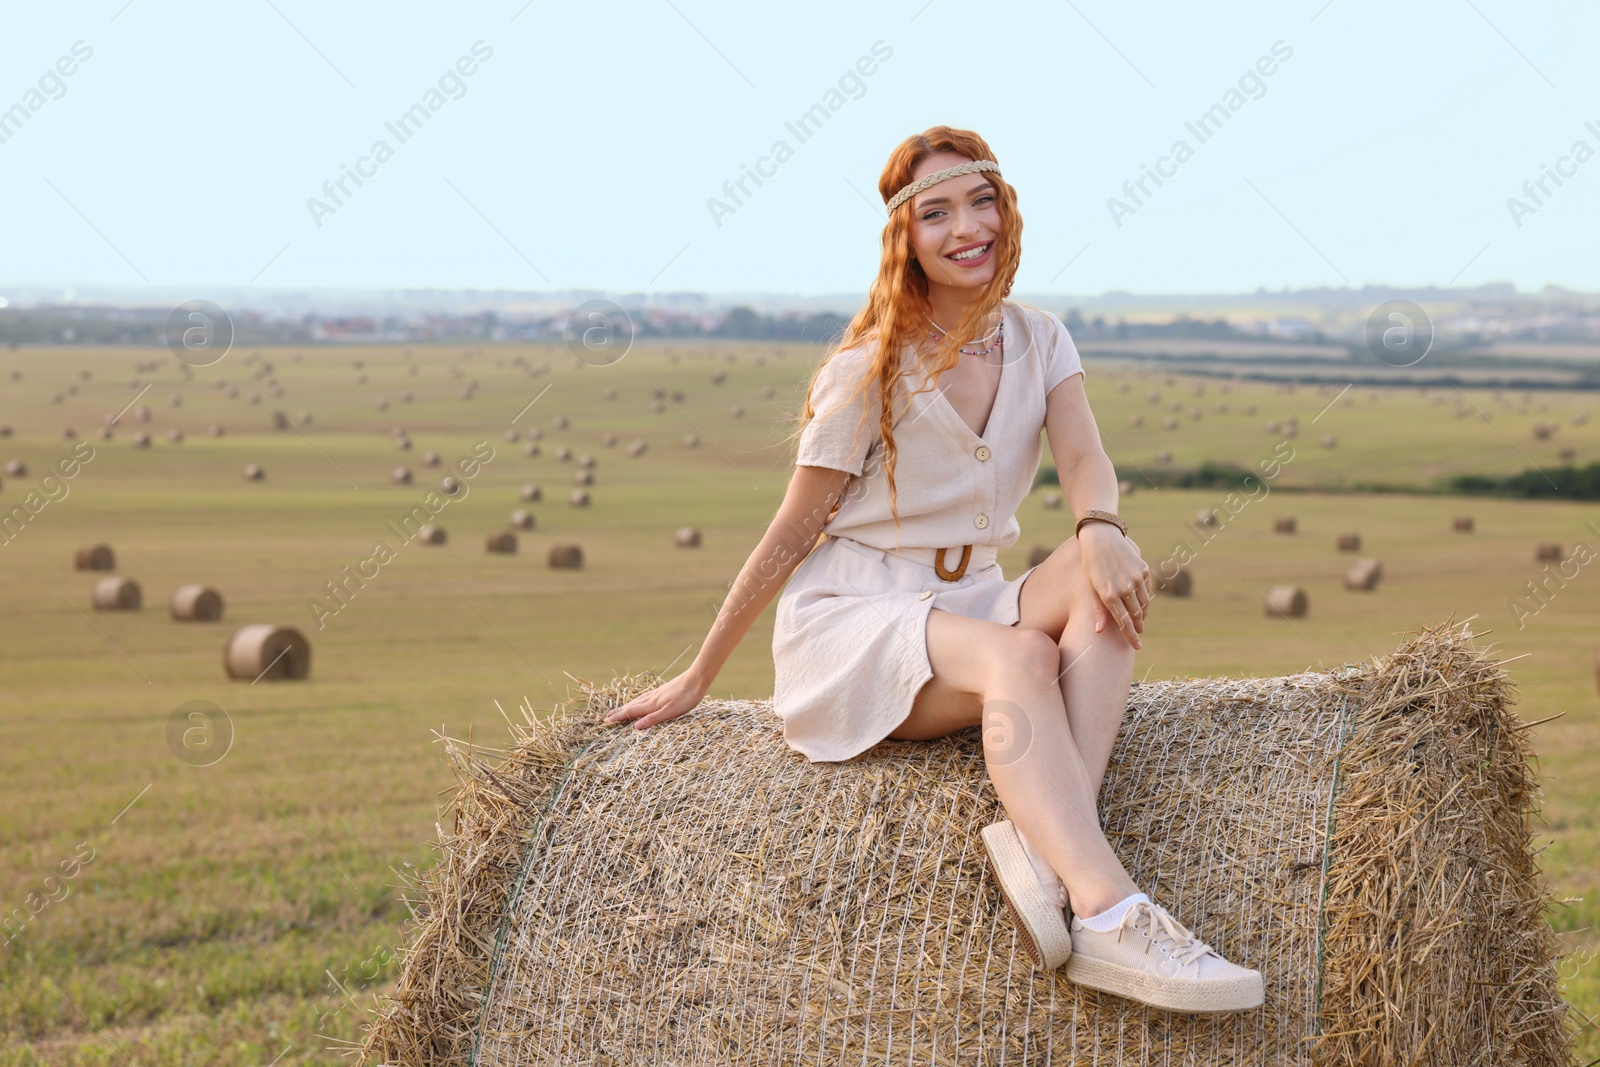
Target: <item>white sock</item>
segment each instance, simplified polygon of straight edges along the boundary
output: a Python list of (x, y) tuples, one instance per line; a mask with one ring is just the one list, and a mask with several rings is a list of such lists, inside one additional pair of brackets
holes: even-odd
[(1057, 902), (1057, 906), (1065, 908), (1068, 903), (1067, 895), (1064, 884), (1041, 854), (1039, 854), (1022, 832), (1020, 827), (1016, 827), (1016, 833), (1041, 885), (1045, 888), (1047, 896), (1053, 895)]
[(1150, 898), (1143, 891), (1130, 896), (1098, 915), (1087, 917), (1079, 916), (1079, 920), (1089, 929), (1098, 932), (1110, 932), (1116, 929), (1130, 909), (1135, 905), (1142, 902), (1149, 902)]

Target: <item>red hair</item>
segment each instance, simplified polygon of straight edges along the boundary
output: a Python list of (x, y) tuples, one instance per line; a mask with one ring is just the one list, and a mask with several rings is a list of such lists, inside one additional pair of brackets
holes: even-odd
[[(852, 397), (875, 382), (882, 404), (880, 423), (892, 513), (898, 534), (900, 522), (895, 506), (897, 450), (893, 434), (895, 415), (890, 404), (900, 372), (905, 345), (917, 343), (926, 333), (930, 312), (928, 279), (911, 247), (912, 203), (909, 199), (891, 213), (882, 231), (880, 266), (866, 303), (825, 356), (809, 381), (796, 437), (816, 414), (810, 397), (821, 368), (839, 351), (878, 340), (871, 364)], [(1022, 223), (1015, 190), (996, 171), (984, 172), (994, 186), (1002, 230), (995, 247), (996, 270), (993, 278), (930, 355), (918, 348), (918, 366), (934, 388), (941, 374), (957, 364), (959, 345), (982, 332), (981, 327), (1011, 290), (1020, 259)], [(949, 151), (970, 160), (999, 160), (976, 132), (939, 125), (909, 137), (894, 149), (877, 183), (885, 204), (913, 179), (916, 168), (931, 155)]]

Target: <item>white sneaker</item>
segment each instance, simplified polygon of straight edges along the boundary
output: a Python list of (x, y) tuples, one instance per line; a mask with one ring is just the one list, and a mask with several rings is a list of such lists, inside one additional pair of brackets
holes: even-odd
[(995, 877), (1017, 928), (1019, 940), (1037, 968), (1048, 970), (1059, 968), (1072, 955), (1073, 941), (1062, 906), (1056, 903), (1054, 891), (1041, 884), (1013, 823), (1002, 821), (984, 828), (981, 833)]
[(1229, 962), (1176, 921), (1164, 908), (1144, 900), (1131, 906), (1115, 930), (1103, 933), (1090, 929), (1075, 915), (1071, 923), (1072, 952), (1066, 974), (1071, 981), (1164, 1009), (1192, 1013), (1219, 1013), (1250, 1009), (1264, 1004), (1264, 985), (1259, 972)]

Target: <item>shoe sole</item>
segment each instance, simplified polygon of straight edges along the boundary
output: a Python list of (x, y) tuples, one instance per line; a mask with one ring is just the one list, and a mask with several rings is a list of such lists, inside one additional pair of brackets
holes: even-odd
[(1015, 926), (1019, 940), (1036, 968), (1055, 971), (1072, 956), (1071, 938), (1062, 909), (1053, 905), (1045, 895), (1012, 823), (1004, 821), (983, 828), (981, 835), (1003, 900)]
[(1264, 1004), (1264, 987), (1259, 975), (1214, 982), (1170, 979), (1105, 961), (1076, 952), (1067, 965), (1067, 977), (1077, 984), (1126, 997), (1154, 1007), (1185, 1013), (1216, 1014), (1248, 1010)]

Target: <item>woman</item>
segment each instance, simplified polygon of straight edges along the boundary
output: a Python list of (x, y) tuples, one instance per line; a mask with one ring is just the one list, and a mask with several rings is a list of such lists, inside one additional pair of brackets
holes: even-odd
[[(1043, 968), (1067, 964), (1069, 979), (1174, 1011), (1230, 1011), (1262, 1004), (1261, 975), (1226, 961), (1138, 890), (1101, 832), (1095, 804), (1126, 702), (1151, 594), (1150, 571), (1117, 515), (1117, 480), (1087, 403), (1081, 361), (1063, 325), (1052, 315), (1005, 300), (1019, 263), (1022, 220), (988, 145), (973, 132), (939, 126), (907, 139), (893, 153), (878, 183), (888, 209), (880, 266), (869, 300), (811, 382), (801, 422), (795, 471), (777, 516), (747, 561), (693, 664), (679, 676), (617, 708), (606, 720), (648, 728), (694, 709), (743, 635), (787, 580), (776, 613), (774, 706), (789, 744), (813, 761), (849, 760), (885, 738), (922, 741), (981, 725), (987, 770), (1010, 819), (982, 831), (992, 866), (1027, 952)], [(1065, 494), (1079, 519), (1076, 536), (1015, 580), (1004, 579), (994, 554), (1020, 535), (1015, 513), (1038, 469), (1045, 429)]]

